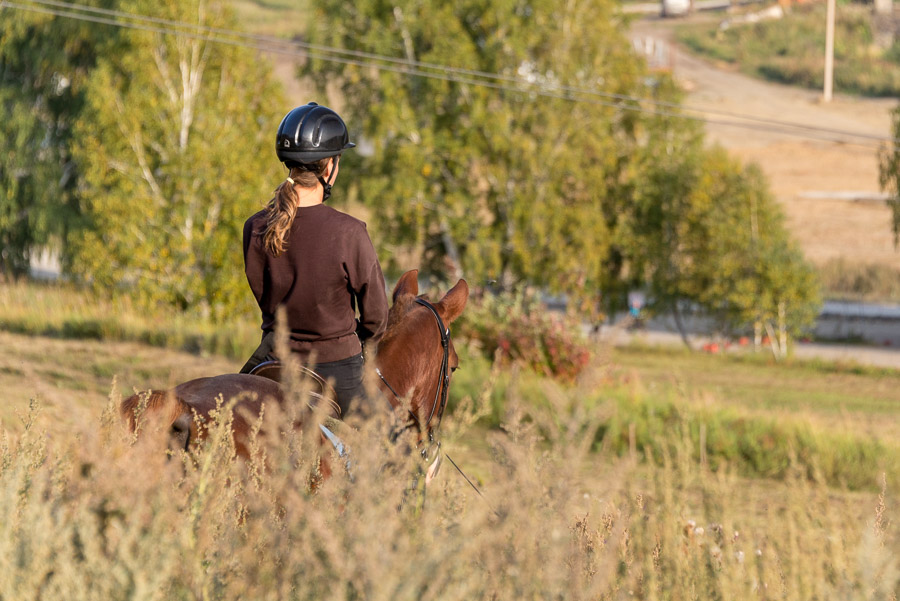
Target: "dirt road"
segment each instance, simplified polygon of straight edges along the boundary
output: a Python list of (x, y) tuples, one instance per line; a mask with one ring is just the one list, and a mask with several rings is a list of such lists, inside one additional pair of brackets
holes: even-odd
[[(706, 127), (708, 140), (722, 145), (739, 158), (759, 164), (768, 177), (774, 193), (784, 208), (790, 229), (810, 260), (819, 265), (836, 257), (855, 262), (900, 265), (900, 252), (894, 248), (890, 224), (890, 210), (883, 202), (854, 200), (846, 198), (879, 194), (877, 143), (847, 144), (801, 138), (783, 133), (708, 123)], [(674, 77), (689, 91), (685, 104), (694, 107), (812, 126), (882, 136), (890, 134), (890, 112), (897, 104), (897, 99), (865, 99), (843, 95), (838, 90), (832, 103), (821, 102), (821, 92), (764, 82), (742, 75), (727, 65), (711, 63), (691, 55), (673, 44), (673, 28), (685, 21), (652, 16), (636, 21), (632, 29), (632, 38), (658, 40), (665, 45)], [(703, 13), (691, 18), (719, 21), (725, 17), (725, 13)], [(713, 116), (716, 120), (735, 121), (728, 116)]]

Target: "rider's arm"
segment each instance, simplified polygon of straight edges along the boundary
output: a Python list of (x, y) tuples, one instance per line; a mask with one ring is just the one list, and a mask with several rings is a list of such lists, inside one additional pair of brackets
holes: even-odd
[(243, 235), (243, 245), (245, 272), (250, 287), (256, 299), (257, 303), (261, 303), (263, 295), (265, 266), (265, 254), (261, 245), (262, 239), (257, 235), (253, 235), (253, 227), (252, 218), (244, 224)]
[(361, 341), (377, 342), (383, 334), (387, 325), (388, 307), (384, 277), (373, 245), (367, 231), (363, 228), (356, 240), (356, 244), (354, 265), (348, 267), (351, 288), (356, 295), (357, 307), (360, 315), (357, 329), (357, 333)]

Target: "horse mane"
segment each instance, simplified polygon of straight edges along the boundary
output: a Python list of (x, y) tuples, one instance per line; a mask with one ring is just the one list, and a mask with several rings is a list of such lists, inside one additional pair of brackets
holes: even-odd
[(398, 326), (414, 304), (415, 297), (409, 296), (401, 296), (396, 298), (389, 310), (387, 323), (385, 332), (379, 344), (382, 344), (398, 335)]
[(171, 391), (159, 390), (149, 390), (132, 396), (122, 401), (120, 408), (121, 417), (126, 423), (130, 432), (135, 432), (139, 421), (152, 420), (163, 424), (167, 427), (171, 425), (182, 415), (187, 411), (190, 415), (190, 407), (181, 399), (174, 395)]

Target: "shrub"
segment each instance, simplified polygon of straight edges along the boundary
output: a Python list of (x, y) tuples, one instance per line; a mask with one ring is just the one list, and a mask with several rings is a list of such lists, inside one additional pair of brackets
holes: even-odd
[(589, 343), (577, 320), (559, 313), (551, 312), (546, 306), (523, 294), (494, 296), (486, 295), (470, 303), (460, 321), (455, 327), (456, 334), (476, 344), (487, 358), (498, 356), (501, 361), (524, 365), (538, 373), (566, 381), (573, 381), (587, 365), (590, 359)]
[(871, 489), (883, 472), (896, 479), (900, 471), (896, 444), (870, 437), (815, 428), (801, 420), (741, 413), (729, 408), (695, 406), (680, 399), (660, 399), (630, 389), (613, 395), (611, 417), (596, 432), (597, 448), (625, 455), (631, 446), (658, 465), (677, 451), (676, 446), (684, 444), (696, 461), (704, 454), (713, 470), (729, 465), (745, 477), (787, 479), (792, 471), (798, 470), (810, 478), (819, 478), (830, 485), (859, 490)]
[(826, 294), (831, 298), (867, 301), (900, 301), (900, 269), (892, 266), (848, 262), (842, 258), (830, 260), (819, 267), (819, 273)]

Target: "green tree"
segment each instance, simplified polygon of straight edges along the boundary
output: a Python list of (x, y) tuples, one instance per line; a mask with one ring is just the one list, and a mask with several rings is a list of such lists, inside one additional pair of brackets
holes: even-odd
[[(682, 126), (671, 135), (688, 135), (689, 139), (675, 145), (682, 153), (670, 157), (665, 151), (653, 151), (646, 156), (643, 171), (646, 175), (637, 187), (630, 251), (638, 283), (643, 279), (654, 303), (653, 309), (660, 312), (672, 312), (678, 321), (685, 305), (712, 319), (721, 332), (768, 331), (779, 355), (785, 353), (788, 335), (796, 335), (813, 323), (820, 304), (818, 286), (811, 268), (790, 240), (782, 215), (761, 172), (755, 166), (743, 167), (720, 148), (706, 149), (699, 146), (700, 139)], [(646, 148), (655, 149), (665, 145), (649, 144)]]
[[(87, 75), (95, 63), (99, 37), (95, 27), (80, 21), (4, 7), (0, 21), (0, 105), (3, 115), (0, 126), (0, 273), (15, 277), (27, 273), (32, 253), (49, 245), (60, 251), (68, 229), (78, 216), (77, 195), (79, 172), (70, 152), (73, 124), (83, 105), (84, 85)], [(88, 0), (83, 4), (107, 8), (111, 2)]]
[[(268, 65), (252, 51), (184, 36), (127, 30), (105, 47), (87, 83), (86, 104), (76, 127), (74, 154), (85, 176), (81, 191), (85, 224), (68, 239), (72, 252), (72, 272), (115, 295), (128, 291), (143, 300), (211, 310), (217, 314), (245, 307), (251, 297), (245, 290), (240, 247), (242, 222), (267, 201), (279, 172), (271, 142), (286, 103)], [(234, 20), (222, 3), (199, 0), (137, 0), (120, 4), (120, 10), (213, 27), (234, 27)]]
[(891, 195), (888, 202), (892, 210), (892, 225), (895, 247), (900, 243), (900, 105), (891, 112), (892, 118), (891, 134), (893, 141), (881, 149), (879, 156), (879, 168), (881, 189)]
[[(691, 262), (688, 238), (698, 235), (696, 226), (687, 219), (691, 209), (691, 196), (698, 185), (704, 169), (705, 148), (702, 128), (698, 122), (687, 120), (676, 114), (657, 114), (642, 123), (643, 142), (637, 150), (634, 165), (633, 185), (630, 196), (632, 201), (624, 213), (616, 239), (624, 269), (621, 284), (626, 289), (645, 289), (652, 304), (647, 309), (651, 312), (673, 314), (681, 330), (681, 306), (685, 300), (691, 301), (694, 297), (688, 288)], [(679, 100), (679, 94), (670, 78), (660, 78), (658, 92), (674, 100)]]
[[(451, 277), (463, 272), (474, 283), (495, 280), (508, 287), (523, 282), (589, 297), (618, 276), (611, 244), (623, 206), (637, 114), (622, 101), (582, 94), (582, 103), (555, 97), (565, 87), (600, 89), (610, 93), (644, 95), (644, 66), (632, 53), (613, 2), (602, 0), (464, 0), (456, 3), (433, 0), (360, 0), (349, 11), (346, 2), (324, 0), (315, 4), (317, 13), (308, 35), (315, 43), (390, 56), (410, 61), (398, 71), (310, 60), (303, 71), (320, 83), (339, 82), (349, 126), (373, 145), (371, 156), (356, 157), (360, 199), (375, 209), (375, 228), (387, 252), (386, 266), (396, 268), (400, 260), (394, 249), (414, 248), (414, 257), (424, 269)], [(503, 89), (441, 79), (448, 72), (412, 65), (414, 61), (498, 74), (530, 85), (494, 79)], [(438, 78), (415, 76), (412, 70), (427, 70)], [(480, 79), (474, 75), (457, 72), (450, 78)]]
[[(313, 43), (396, 57), (398, 64), (367, 58), (364, 66), (310, 59), (304, 70), (325, 88), (336, 82), (342, 91), (348, 123), (373, 146), (370, 155), (356, 158), (359, 197), (375, 209), (377, 231), (391, 250), (413, 247), (415, 257), (435, 272), (462, 271), (474, 282), (494, 279), (505, 285), (527, 283), (566, 293), (578, 301), (601, 300), (608, 311), (622, 304), (628, 287), (649, 287), (658, 310), (676, 310), (687, 303), (735, 328), (743, 327), (751, 312), (754, 320), (769, 319), (773, 310), (766, 293), (787, 303), (787, 281), (769, 261), (793, 274), (806, 267), (792, 251), (763, 182), (718, 151), (706, 151), (701, 126), (667, 111), (644, 111), (638, 102), (578, 93), (576, 102), (554, 96), (562, 90), (585, 89), (676, 102), (679, 92), (668, 77), (651, 78), (620, 32), (620, 21), (611, 2), (600, 0), (467, 0), (451, 3), (428, 0), (361, 0), (350, 10), (335, 0), (321, 0), (310, 36)], [(754, 201), (773, 224), (752, 240), (746, 214)], [(485, 87), (455, 80), (484, 78), (475, 72), (494, 73), (502, 78)], [(755, 286), (755, 296), (748, 300), (735, 294), (736, 285)], [(433, 66), (446, 65), (457, 70), (449, 73)], [(813, 294), (806, 287), (798, 295), (804, 299)], [(739, 236), (728, 229), (742, 227)]]

